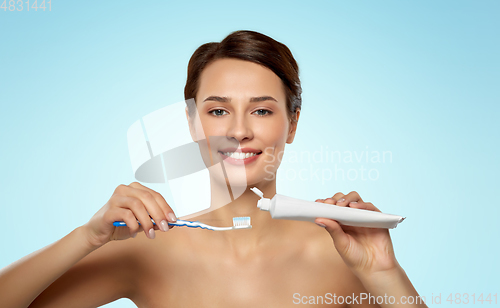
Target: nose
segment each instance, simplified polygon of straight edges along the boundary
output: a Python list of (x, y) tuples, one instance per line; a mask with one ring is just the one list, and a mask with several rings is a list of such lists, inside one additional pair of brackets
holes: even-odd
[(233, 117), (227, 132), (227, 137), (231, 139), (236, 139), (240, 144), (243, 140), (247, 139), (251, 140), (253, 137), (253, 131), (248, 120), (245, 115), (239, 114), (241, 115)]

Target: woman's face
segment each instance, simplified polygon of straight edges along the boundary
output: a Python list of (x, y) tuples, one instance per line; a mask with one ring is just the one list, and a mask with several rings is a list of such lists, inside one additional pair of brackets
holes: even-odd
[(283, 152), (286, 143), (292, 143), (295, 134), (296, 124), (290, 121), (287, 116), (286, 98), (283, 84), (280, 78), (270, 69), (252, 62), (234, 59), (219, 59), (209, 64), (201, 73), (199, 87), (196, 99), (197, 110), (205, 137), (209, 142), (207, 150), (210, 155), (212, 165), (223, 160), (227, 175), (231, 179), (231, 174), (236, 175), (243, 169), (246, 176), (246, 185), (253, 185), (265, 180), (274, 180)]

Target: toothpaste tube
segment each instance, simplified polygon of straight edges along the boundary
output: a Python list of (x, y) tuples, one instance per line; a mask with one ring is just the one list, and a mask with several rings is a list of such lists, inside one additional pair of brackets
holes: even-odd
[(341, 225), (376, 228), (394, 228), (405, 219), (401, 216), (389, 214), (368, 210), (345, 207), (322, 203), (298, 199), (278, 194), (275, 195), (272, 199), (264, 198), (262, 192), (254, 186), (251, 190), (262, 198), (257, 203), (259, 209), (270, 212), (272, 218), (279, 219), (306, 221), (314, 222), (315, 218), (328, 218), (338, 221)]

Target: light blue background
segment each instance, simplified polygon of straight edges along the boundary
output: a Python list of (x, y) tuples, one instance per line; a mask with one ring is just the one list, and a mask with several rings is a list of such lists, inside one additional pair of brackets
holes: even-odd
[[(219, 41), (232, 31), (242, 29), (260, 31), (286, 44), (293, 52), (300, 66), (303, 86), (303, 107), (295, 142), (290, 145), (281, 168), (278, 192), (310, 200), (355, 191), (385, 212), (399, 214), (408, 218), (391, 233), (397, 257), (420, 294), (428, 298), (441, 292), (443, 305), (449, 293), (499, 293), (499, 252), (498, 155), (500, 67), (499, 55), (500, 3), (495, 1), (288, 1), (279, 1), (172, 3), (156, 1), (52, 1), (52, 11), (0, 12), (0, 144), (1, 190), (0, 215), (2, 224), (0, 268), (57, 240), (84, 223), (108, 200), (117, 185), (134, 181), (127, 149), (126, 130), (139, 118), (168, 104), (182, 101), (188, 60), (198, 46), (209, 41)], [(290, 152), (326, 150), (356, 153), (391, 151), (393, 160), (380, 163), (339, 161), (335, 167), (345, 170), (376, 169), (377, 179), (348, 178), (324, 181), (308, 174), (300, 181), (291, 177), (290, 170), (334, 170), (335, 163), (307, 161), (287, 161)], [(128, 300), (122, 299), (107, 307), (136, 307)], [(163, 185), (148, 185), (164, 194), (168, 201), (171, 195)]]

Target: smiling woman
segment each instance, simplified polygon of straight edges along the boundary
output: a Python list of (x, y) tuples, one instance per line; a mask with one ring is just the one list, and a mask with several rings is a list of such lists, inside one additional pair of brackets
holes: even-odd
[[(403, 270), (396, 260), (388, 230), (382, 229), (342, 226), (332, 219), (318, 218), (314, 222), (275, 220), (256, 206), (258, 198), (249, 188), (256, 187), (269, 199), (276, 194), (276, 174), (286, 145), (293, 142), (299, 118), (301, 105), (301, 90), (297, 63), (286, 46), (260, 33), (249, 31), (236, 31), (220, 42), (204, 44), (195, 51), (189, 63), (185, 95), (187, 100), (194, 98), (194, 104), (188, 104), (186, 113), (192, 138), (198, 143), (205, 162), (223, 161), (226, 167), (224, 175), (210, 171), (211, 205), (218, 203), (229, 187), (239, 187), (244, 192), (224, 206), (200, 214), (195, 219), (214, 225), (224, 225), (234, 217), (250, 216), (253, 228), (219, 233), (205, 230), (179, 227), (170, 229), (168, 223), (176, 220), (175, 214), (160, 194), (138, 183), (118, 186), (110, 199), (89, 221), (58, 241), (4, 268), (0, 273), (0, 296), (4, 307), (95, 307), (126, 296), (140, 307), (286, 307), (309, 303), (311, 298), (318, 307), (327, 306), (388, 307), (404, 298), (415, 297), (415, 302), (404, 307), (426, 307)], [(363, 201), (357, 192), (339, 193), (315, 201), (373, 211), (379, 211), (373, 204)], [(113, 221), (124, 221), (128, 227), (114, 227)]]

